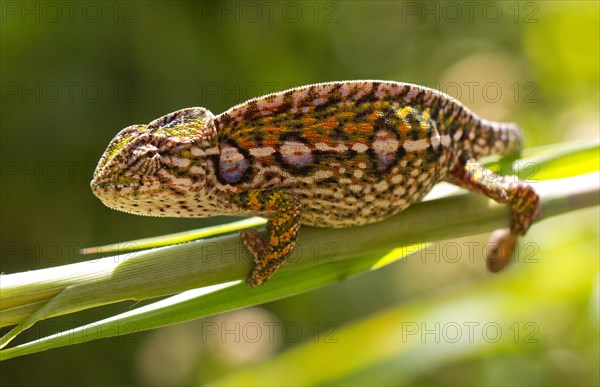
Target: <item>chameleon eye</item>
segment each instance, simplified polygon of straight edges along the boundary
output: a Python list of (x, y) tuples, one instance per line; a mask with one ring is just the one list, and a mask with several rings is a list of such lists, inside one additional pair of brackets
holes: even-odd
[(161, 158), (158, 152), (158, 148), (151, 144), (147, 144), (133, 151), (132, 165), (131, 163), (130, 168), (131, 170), (144, 175), (152, 175), (160, 168), (161, 164)]

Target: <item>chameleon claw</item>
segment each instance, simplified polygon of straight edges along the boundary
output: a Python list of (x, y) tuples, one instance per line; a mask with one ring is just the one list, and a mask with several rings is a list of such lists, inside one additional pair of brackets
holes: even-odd
[(251, 229), (241, 230), (240, 235), (242, 241), (251, 253), (256, 264), (262, 263), (263, 260), (259, 258), (265, 255), (265, 248), (264, 241), (261, 235), (255, 230)]
[(261, 235), (255, 230), (249, 229), (240, 231), (240, 236), (244, 244), (251, 253), (255, 266), (251, 273), (246, 280), (246, 284), (250, 287), (256, 287), (262, 284), (266, 280), (262, 274), (261, 276), (261, 271), (264, 267), (266, 262), (265, 257), (266, 253), (264, 241)]
[(490, 236), (490, 246), (486, 252), (486, 262), (487, 268), (490, 272), (495, 273), (503, 269), (511, 260), (515, 251), (518, 236), (510, 231), (508, 228), (497, 230)]

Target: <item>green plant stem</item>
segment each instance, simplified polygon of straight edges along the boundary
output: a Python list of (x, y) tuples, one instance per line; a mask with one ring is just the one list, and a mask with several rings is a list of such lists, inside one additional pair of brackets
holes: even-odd
[[(251, 268), (251, 259), (236, 233), (229, 235), (58, 267), (2, 276), (0, 290), (2, 327), (21, 323), (42, 305), (47, 313), (37, 317), (46, 318), (125, 300), (142, 300), (176, 293), (195, 288), (244, 279)], [(423, 202), (384, 221), (365, 226), (342, 229), (303, 227), (296, 251), (282, 270), (291, 271), (310, 265), (327, 265), (367, 253), (384, 255), (394, 248), (404, 245), (452, 238), (488, 232), (508, 225), (509, 209), (475, 194), (461, 194)], [(543, 204), (543, 218), (553, 216), (598, 204), (598, 174), (591, 174), (573, 178), (535, 183)], [(339, 278), (345, 277), (347, 273), (339, 272)]]

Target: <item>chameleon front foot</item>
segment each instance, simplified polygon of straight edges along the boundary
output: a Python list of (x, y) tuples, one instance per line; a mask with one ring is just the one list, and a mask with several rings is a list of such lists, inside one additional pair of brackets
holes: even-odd
[[(283, 262), (282, 260), (278, 265), (268, 265), (269, 258), (266, 252), (264, 240), (258, 232), (254, 230), (241, 230), (240, 236), (244, 244), (250, 252), (254, 261), (255, 265), (253, 270), (246, 280), (246, 284), (250, 287), (255, 287), (260, 285), (266, 281)], [(268, 267), (271, 270), (267, 270)]]
[(255, 267), (245, 282), (251, 287), (259, 286), (269, 279), (284, 262), (294, 249), (296, 242), (300, 225), (300, 202), (293, 194), (280, 190), (251, 190), (237, 194), (235, 201), (243, 208), (259, 214), (272, 214), (266, 226), (269, 235), (264, 239), (256, 230), (241, 230), (240, 235), (243, 242), (250, 252), (255, 263)]

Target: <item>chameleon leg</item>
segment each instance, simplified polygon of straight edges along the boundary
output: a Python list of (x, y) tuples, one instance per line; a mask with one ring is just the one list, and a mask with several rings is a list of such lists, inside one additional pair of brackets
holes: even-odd
[(497, 175), (473, 161), (460, 162), (449, 174), (445, 179), (449, 182), (485, 195), (500, 203), (508, 203), (512, 210), (511, 223), (510, 228), (497, 230), (492, 235), (490, 241), (492, 247), (487, 250), (487, 266), (489, 271), (494, 272), (500, 271), (510, 260), (515, 250), (518, 235), (524, 235), (532, 223), (538, 216), (540, 212), (539, 198), (533, 187), (525, 183), (517, 181), (514, 176), (502, 177)]
[(244, 209), (261, 214), (274, 214), (269, 219), (267, 226), (268, 235), (267, 239), (263, 239), (261, 235), (254, 230), (241, 230), (240, 235), (243, 242), (252, 254), (255, 263), (255, 267), (246, 282), (251, 287), (259, 286), (270, 278), (273, 273), (282, 265), (293, 250), (295, 246), (300, 225), (300, 202), (294, 195), (288, 192), (279, 190), (251, 190), (235, 195), (235, 201)]

